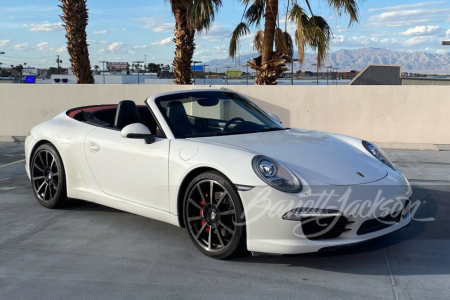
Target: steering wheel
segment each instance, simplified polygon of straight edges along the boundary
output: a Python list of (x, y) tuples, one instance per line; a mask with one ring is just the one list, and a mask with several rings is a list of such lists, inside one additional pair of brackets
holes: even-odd
[(224, 127), (223, 131), (226, 131), (230, 125), (236, 122), (237, 121), (245, 122), (245, 120), (244, 119), (239, 117), (236, 117), (232, 119), (227, 122)]

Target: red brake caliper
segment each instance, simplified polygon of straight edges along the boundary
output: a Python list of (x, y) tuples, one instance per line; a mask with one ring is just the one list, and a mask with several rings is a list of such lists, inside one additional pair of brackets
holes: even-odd
[[(201, 221), (202, 227), (204, 226), (206, 222), (205, 219), (202, 219), (202, 223)], [(203, 206), (204, 206), (207, 204), (202, 200), (200, 204)], [(210, 229), (209, 228), (209, 227), (206, 227), (205, 230), (208, 234)], [(204, 215), (203, 210), (200, 210), (200, 215), (202, 216)]]

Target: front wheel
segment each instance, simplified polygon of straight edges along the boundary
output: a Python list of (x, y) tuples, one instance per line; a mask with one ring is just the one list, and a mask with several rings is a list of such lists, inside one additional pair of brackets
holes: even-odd
[(35, 152), (32, 158), (30, 168), (32, 186), (34, 194), (38, 202), (43, 206), (52, 209), (62, 206), (66, 202), (67, 198), (65, 175), (65, 172), (62, 160), (56, 149), (51, 144), (43, 144)]
[(206, 172), (197, 176), (190, 184), (185, 195), (183, 208), (184, 220), (190, 237), (198, 249), (206, 255), (218, 259), (224, 259), (233, 257), (246, 252), (246, 234), (244, 210), (239, 195), (231, 182), (218, 172)]

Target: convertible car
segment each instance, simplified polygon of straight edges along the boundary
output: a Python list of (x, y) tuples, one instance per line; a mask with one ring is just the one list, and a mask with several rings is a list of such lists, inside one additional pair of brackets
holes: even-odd
[(408, 181), (376, 145), (359, 139), (341, 135), (306, 130), (285, 128), (277, 116), (265, 112), (242, 95), (227, 89), (208, 89), (171, 92), (152, 96), (141, 106), (130, 100), (121, 101), (117, 104), (80, 107), (63, 112), (51, 120), (34, 127), (25, 141), (26, 168), (36, 200), (46, 208), (58, 208), (69, 198), (85, 200), (186, 228), (195, 246), (207, 256), (223, 259), (250, 251), (254, 254), (293, 254), (329, 250), (379, 237), (403, 228), (410, 223), (410, 203), (411, 189)]

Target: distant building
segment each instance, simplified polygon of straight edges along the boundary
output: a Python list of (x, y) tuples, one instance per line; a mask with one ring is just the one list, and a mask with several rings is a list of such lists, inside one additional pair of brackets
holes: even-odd
[(110, 72), (114, 72), (118, 71), (120, 72), (129, 70), (129, 64), (126, 62), (108, 62), (106, 66), (108, 71)]

